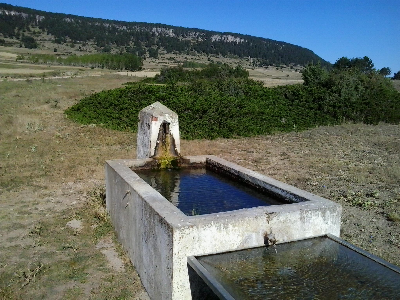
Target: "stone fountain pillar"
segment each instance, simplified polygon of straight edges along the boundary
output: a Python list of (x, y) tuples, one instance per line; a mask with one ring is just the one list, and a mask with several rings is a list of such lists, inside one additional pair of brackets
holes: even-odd
[(139, 111), (139, 119), (137, 141), (137, 158), (140, 159), (148, 158), (179, 157), (180, 151), (180, 140), (178, 116), (177, 114), (159, 102), (156, 102)]

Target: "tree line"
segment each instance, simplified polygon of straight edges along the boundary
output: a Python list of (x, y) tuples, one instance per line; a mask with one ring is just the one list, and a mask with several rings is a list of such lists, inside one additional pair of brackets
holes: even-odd
[(27, 56), (19, 55), (16, 60), (26, 60), (32, 63), (55, 64), (75, 66), (80, 66), (84, 67), (109, 69), (114, 70), (119, 70), (136, 71), (141, 69), (143, 64), (142, 59), (136, 55), (127, 53), (121, 54), (100, 53), (98, 54), (94, 54), (78, 56), (79, 55), (72, 55), (67, 57), (63, 57), (55, 55), (38, 54), (34, 55)]

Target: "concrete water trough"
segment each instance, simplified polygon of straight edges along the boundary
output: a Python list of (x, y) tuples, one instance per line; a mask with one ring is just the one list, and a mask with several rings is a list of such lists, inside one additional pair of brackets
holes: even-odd
[(193, 288), (191, 288), (189, 277), (188, 257), (220, 253), (294, 241), (329, 234), (336, 236), (340, 235), (341, 206), (333, 202), (242, 167), (214, 156), (183, 157), (185, 168), (193, 167), (211, 169), (228, 177), (234, 181), (241, 181), (255, 189), (284, 202), (279, 205), (259, 206), (198, 215), (187, 215), (143, 180), (135, 171), (152, 165), (153, 159), (110, 160), (106, 162), (106, 198), (107, 208), (118, 238), (128, 253), (151, 299), (192, 299)]
[(197, 257), (188, 257), (189, 269), (193, 298), (198, 299), (252, 300), (263, 299), (394, 299), (400, 299), (400, 268), (391, 264), (330, 234), (324, 236), (280, 244), (273, 247), (262, 247)]

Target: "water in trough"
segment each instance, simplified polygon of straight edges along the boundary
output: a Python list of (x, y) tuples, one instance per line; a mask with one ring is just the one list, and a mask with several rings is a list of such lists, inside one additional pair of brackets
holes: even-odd
[(287, 204), (279, 200), (242, 183), (234, 181), (226, 177), (205, 168), (183, 168), (181, 169), (143, 170), (134, 170), (138, 175), (184, 213), (189, 216), (216, 213), (260, 206)]

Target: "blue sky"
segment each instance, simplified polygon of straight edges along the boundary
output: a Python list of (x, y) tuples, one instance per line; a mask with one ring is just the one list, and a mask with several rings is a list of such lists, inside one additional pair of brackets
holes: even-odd
[(400, 0), (263, 0), (171, 0), (167, 1), (153, 0), (90, 0), (86, 1), (82, 0), (0, 0), (0, 2), (52, 12), (58, 12), (90, 17), (127, 21), (132, 21), (156, 23), (226, 32), (240, 33), (282, 41), (308, 48), (324, 59), (332, 63), (342, 56), (350, 58), (367, 56), (372, 59), (376, 68), (389, 67), (394, 72), (400, 71)]

